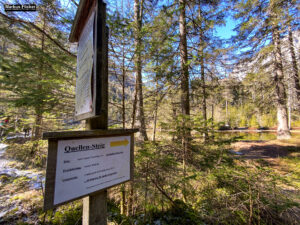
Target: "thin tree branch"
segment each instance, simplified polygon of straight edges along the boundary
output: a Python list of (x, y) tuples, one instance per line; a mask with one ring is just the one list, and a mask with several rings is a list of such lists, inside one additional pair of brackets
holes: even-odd
[(173, 199), (158, 185), (153, 178), (150, 177), (151, 182), (155, 185), (155, 187), (169, 200), (174, 206), (175, 204), (175, 203)]
[(59, 42), (54, 39), (48, 34), (40, 28), (31, 22), (22, 20), (22, 19), (13, 18), (6, 15), (0, 12), (0, 15), (4, 18), (14, 22), (17, 22), (29, 25), (33, 27), (35, 29), (41, 33), (42, 33), (58, 47), (65, 52), (71, 56), (75, 58), (76, 58), (76, 55), (72, 53), (63, 47)]
[(78, 7), (80, 5), (74, 0), (72, 0), (70, 1)]

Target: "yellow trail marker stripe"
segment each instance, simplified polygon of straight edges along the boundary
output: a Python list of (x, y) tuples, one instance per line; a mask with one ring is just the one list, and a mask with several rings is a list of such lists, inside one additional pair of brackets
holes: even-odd
[(110, 142), (110, 147), (125, 146), (126, 146), (130, 143), (129, 142), (127, 139), (123, 139), (125, 140), (117, 141)]

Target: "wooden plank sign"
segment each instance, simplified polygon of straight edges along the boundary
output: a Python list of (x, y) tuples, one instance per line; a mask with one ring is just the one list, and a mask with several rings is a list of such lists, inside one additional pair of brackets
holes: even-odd
[(108, 79), (107, 75), (108, 67), (107, 53), (108, 39), (108, 28), (105, 23), (106, 19), (106, 4), (99, 0), (81, 0), (74, 20), (69, 38), (70, 42), (78, 42), (77, 61), (76, 86), (75, 101), (75, 119), (80, 120), (87, 119), (99, 116), (105, 120), (107, 118), (108, 86)]
[(49, 142), (45, 190), (44, 209), (47, 210), (57, 206), (119, 184), (131, 180), (133, 173), (133, 157), (134, 135), (135, 130), (91, 130), (87, 131), (53, 132), (44, 133), (44, 138), (47, 138)]

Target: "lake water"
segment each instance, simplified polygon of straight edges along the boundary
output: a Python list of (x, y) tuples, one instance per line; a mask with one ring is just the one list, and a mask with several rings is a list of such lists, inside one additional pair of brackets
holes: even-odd
[[(226, 139), (237, 137), (238, 140), (260, 141), (275, 140), (277, 139), (276, 132), (270, 131), (250, 131), (244, 130), (246, 131), (219, 131), (215, 133), (215, 136), (218, 137)], [(292, 138), (299, 138), (300, 140), (300, 132), (292, 132)]]

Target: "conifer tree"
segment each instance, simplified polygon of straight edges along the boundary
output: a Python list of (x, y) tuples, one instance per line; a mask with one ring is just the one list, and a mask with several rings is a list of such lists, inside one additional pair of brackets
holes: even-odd
[[(226, 7), (222, 5), (223, 1), (198, 0), (193, 2), (192, 17), (192, 22), (193, 26), (191, 30), (191, 34), (194, 38), (193, 45), (191, 46), (191, 50), (195, 56), (193, 68), (195, 74), (200, 74), (200, 79), (194, 79), (194, 88), (199, 88), (201, 97), (201, 109), (205, 129), (207, 126), (207, 100), (209, 91), (206, 82), (207, 78), (212, 78), (216, 75), (211, 72), (213, 67), (217, 64), (217, 58), (220, 58), (221, 54), (220, 54), (222, 46), (222, 41), (214, 35), (215, 27), (222, 25), (226, 22), (224, 20)], [(206, 129), (204, 132), (205, 141), (208, 139), (208, 133)], [(193, 51), (193, 46), (197, 45), (199, 48)]]
[[(3, 61), (1, 72), (1, 81), (4, 85), (1, 87), (10, 91), (11, 95), (8, 99), (17, 107), (26, 107), (35, 111), (35, 115), (34, 138), (40, 138), (42, 134), (43, 118), (44, 113), (49, 112), (67, 107), (67, 112), (71, 109), (68, 101), (73, 101), (74, 94), (72, 93), (74, 85), (74, 75), (70, 72), (74, 70), (74, 58), (72, 53), (68, 51), (66, 46), (68, 34), (64, 32), (61, 22), (57, 17), (58, 7), (58, 2), (54, 1), (42, 1), (38, 7), (39, 11), (33, 21), (21, 19), (16, 15), (10, 15), (0, 14), (5, 22), (14, 24), (13, 28), (0, 27), (1, 36), (7, 37), (10, 41), (11, 47), (8, 54), (0, 56)], [(71, 84), (68, 88), (66, 84)]]
[[(261, 55), (267, 52), (267, 53), (270, 58), (270, 53), (274, 55), (271, 58), (273, 69), (273, 76), (272, 74), (275, 90), (278, 128), (277, 131), (277, 136), (279, 139), (290, 138), (290, 134), (288, 126), (287, 105), (287, 100), (286, 91), (284, 83), (284, 78), (282, 61), (280, 32), (284, 29), (282, 21), (283, 17), (283, 2), (276, 0), (267, 1), (265, 0), (258, 0), (254, 1), (240, 1), (236, 2), (235, 7), (236, 12), (235, 16), (240, 22), (236, 29), (238, 34), (233, 41), (241, 47), (246, 49), (242, 50), (245, 55), (252, 59), (260, 53)], [(268, 51), (264, 48), (268, 42), (272, 44)]]
[[(189, 82), (188, 58), (187, 45), (187, 41), (186, 18), (186, 0), (179, 0), (179, 34), (180, 38), (179, 47), (180, 52), (181, 72), (180, 78), (181, 82), (180, 91), (181, 89), (181, 109), (183, 117), (182, 126), (183, 131), (182, 136), (182, 141), (183, 155), (182, 153), (183, 161), (183, 177), (186, 178), (186, 166), (188, 154), (190, 133), (187, 123), (188, 118), (190, 115)], [(183, 196), (185, 201), (187, 201), (186, 196), (186, 188), (184, 182), (183, 192)]]
[(142, 34), (143, 18), (144, 0), (135, 0), (134, 3), (134, 25), (135, 47), (135, 61), (136, 83), (136, 89), (138, 104), (138, 119), (140, 123), (140, 131), (143, 139), (147, 142), (148, 138), (146, 131), (146, 128), (144, 110), (143, 90), (142, 71), (142, 54), (141, 56), (142, 50)]

